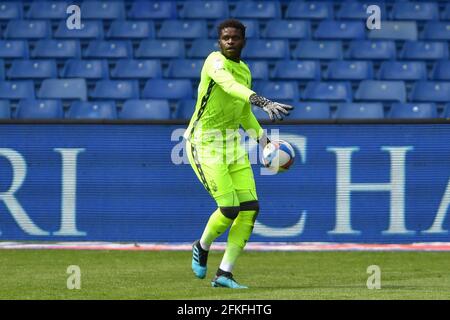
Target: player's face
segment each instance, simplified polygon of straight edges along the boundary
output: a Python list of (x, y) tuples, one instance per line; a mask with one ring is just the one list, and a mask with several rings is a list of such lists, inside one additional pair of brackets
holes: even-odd
[(228, 58), (232, 60), (239, 61), (241, 52), (245, 45), (245, 40), (240, 30), (232, 27), (228, 27), (221, 30), (221, 34), (219, 40), (219, 44), (222, 54)]

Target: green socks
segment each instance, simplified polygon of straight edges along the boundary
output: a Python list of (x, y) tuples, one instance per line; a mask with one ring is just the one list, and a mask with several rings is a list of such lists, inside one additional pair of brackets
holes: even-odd
[(214, 240), (225, 232), (231, 224), (233, 220), (226, 217), (222, 214), (219, 207), (210, 217), (200, 240), (201, 247), (205, 250), (209, 250), (211, 245)]
[(238, 257), (244, 248), (253, 230), (256, 211), (240, 211), (239, 215), (234, 221), (230, 229), (228, 237), (227, 246), (221, 263), (219, 268), (227, 272), (232, 272), (233, 267)]

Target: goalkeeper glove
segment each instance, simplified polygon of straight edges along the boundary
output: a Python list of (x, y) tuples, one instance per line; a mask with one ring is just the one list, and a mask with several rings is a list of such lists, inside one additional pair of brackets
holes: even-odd
[(287, 110), (292, 110), (293, 108), (292, 106), (272, 101), (264, 97), (260, 96), (256, 94), (252, 94), (249, 99), (250, 103), (257, 106), (261, 108), (266, 112), (267, 112), (269, 116), (272, 121), (278, 120), (282, 120), (284, 116), (289, 115), (289, 111)]

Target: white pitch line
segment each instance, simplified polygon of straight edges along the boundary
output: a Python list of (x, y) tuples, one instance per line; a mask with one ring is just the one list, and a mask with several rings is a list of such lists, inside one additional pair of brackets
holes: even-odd
[[(414, 243), (406, 244), (371, 244), (349, 243), (322, 243), (312, 242), (290, 243), (273, 243), (253, 242), (247, 244), (245, 251), (450, 251), (450, 242), (444, 242)], [(0, 242), (0, 249), (46, 249), (69, 250), (118, 250), (141, 251), (189, 251), (193, 248), (191, 243), (122, 243), (100, 242), (71, 242), (39, 243), (15, 242), (9, 241), (7, 242)], [(212, 246), (212, 250), (224, 251), (226, 247), (226, 243), (217, 243)]]

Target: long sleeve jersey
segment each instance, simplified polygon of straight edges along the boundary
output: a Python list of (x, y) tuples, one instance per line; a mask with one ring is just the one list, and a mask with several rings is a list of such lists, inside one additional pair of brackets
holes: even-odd
[(189, 124), (185, 137), (195, 144), (204, 144), (211, 140), (213, 135), (217, 140), (217, 132), (220, 131), (224, 141), (235, 138), (240, 125), (247, 131), (252, 138), (257, 139), (261, 137), (263, 131), (257, 120), (252, 112), (249, 97), (255, 92), (251, 90), (251, 74), (249, 68), (242, 60), (238, 63), (225, 57), (217, 51), (210, 54), (205, 61), (201, 73), (201, 78), (198, 90), (198, 97), (194, 113)]

